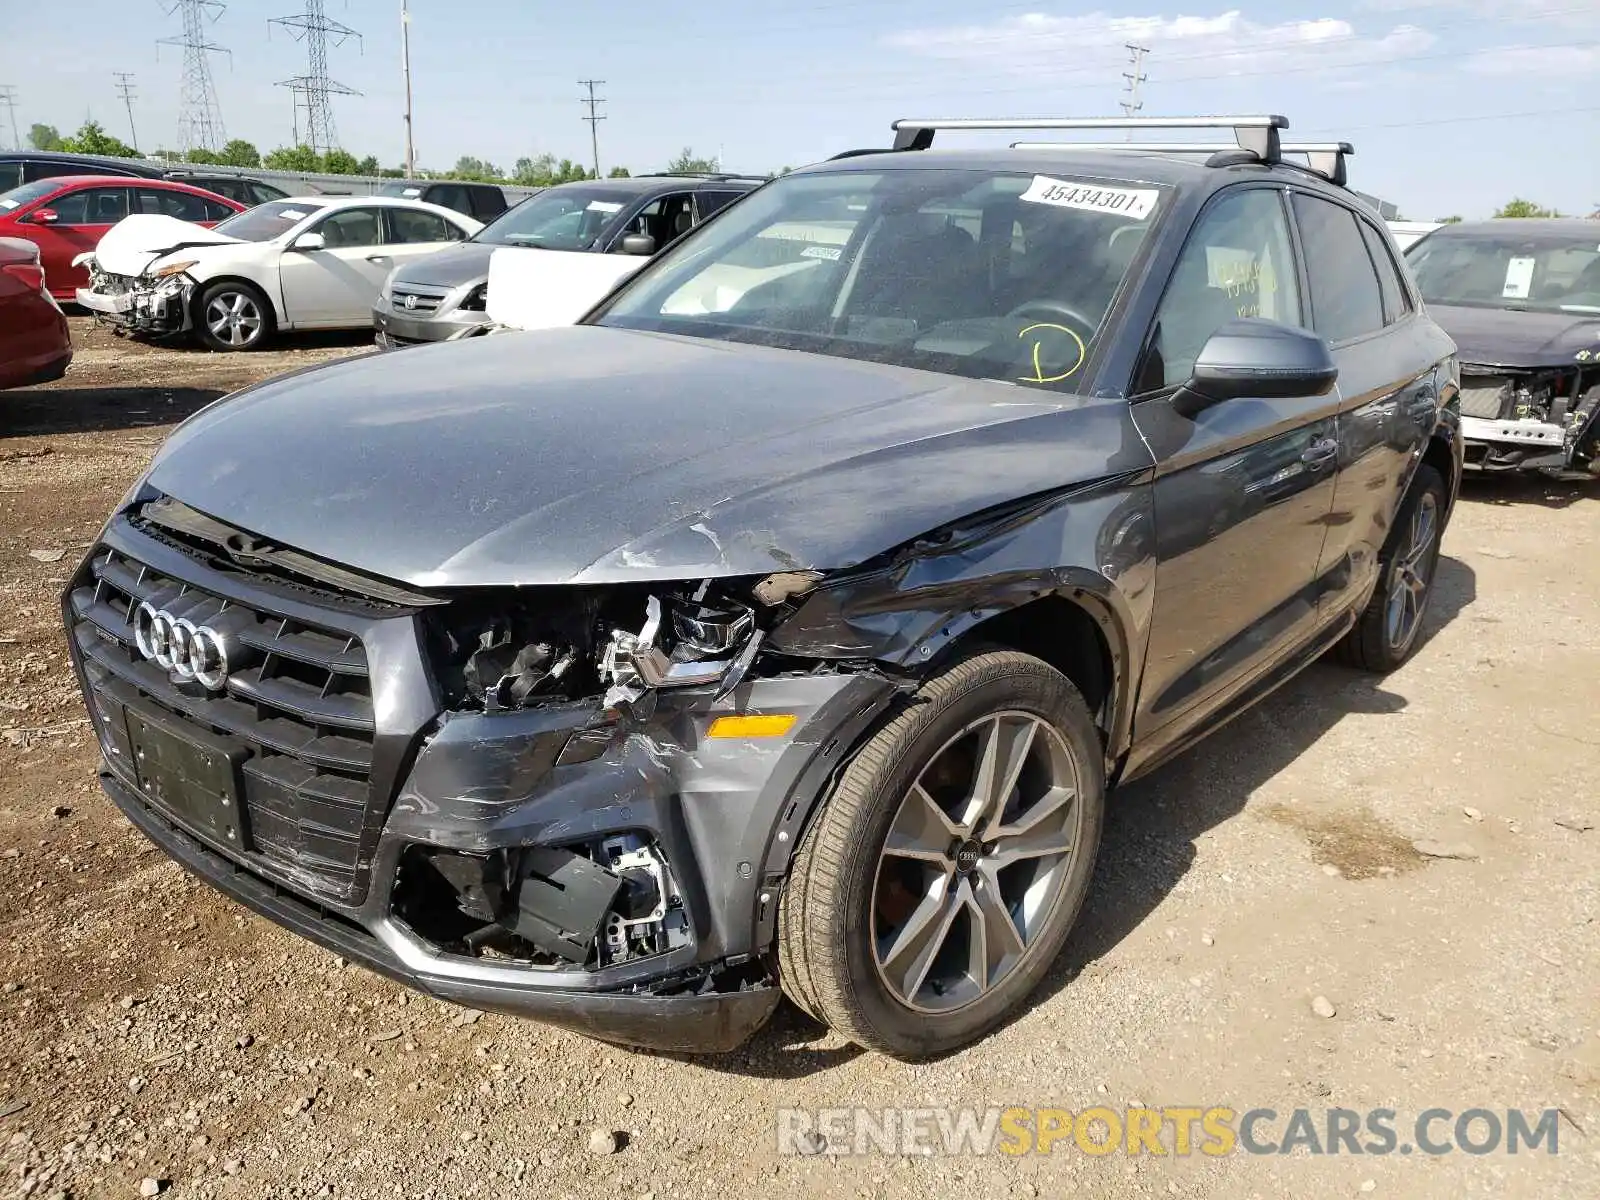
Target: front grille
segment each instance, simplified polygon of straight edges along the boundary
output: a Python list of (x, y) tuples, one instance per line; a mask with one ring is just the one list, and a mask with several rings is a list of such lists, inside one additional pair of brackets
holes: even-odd
[(1469, 376), (1462, 379), (1460, 398), (1462, 415), (1486, 419), (1497, 419), (1505, 415), (1505, 406), (1511, 391), (1511, 379), (1500, 376)]
[[(240, 793), (247, 820), (247, 859), (254, 858), (271, 873), (344, 900), (359, 899), (358, 880), (364, 877), (363, 845), (371, 809), (375, 723), (366, 652), (359, 639), (267, 613), (166, 576), (118, 551), (101, 547), (68, 597), (72, 634), (90, 690), (91, 708), (114, 769), (137, 786), (128, 714), (169, 721), (174, 714), (199, 742), (238, 755)], [(132, 618), (143, 601), (175, 613), (212, 600), (210, 624), (228, 612), (247, 657), (218, 692), (178, 681), (139, 650)]]
[(419, 315), (428, 315), (437, 311), (448, 293), (444, 290), (434, 289), (407, 284), (396, 284), (391, 290), (390, 297), (393, 307), (403, 313), (411, 313)]

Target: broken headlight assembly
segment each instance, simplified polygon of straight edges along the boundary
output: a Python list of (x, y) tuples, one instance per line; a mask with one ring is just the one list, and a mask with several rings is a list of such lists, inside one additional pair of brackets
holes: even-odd
[(591, 588), (549, 588), (463, 597), (447, 606), (442, 616), (430, 616), (432, 656), (449, 708), (493, 713), (593, 698), (608, 706), (636, 701), (652, 690), (717, 686), (719, 696), (731, 691), (750, 673), (769, 630), (788, 613), (790, 601), (815, 587), (820, 575), (792, 572), (763, 578)]

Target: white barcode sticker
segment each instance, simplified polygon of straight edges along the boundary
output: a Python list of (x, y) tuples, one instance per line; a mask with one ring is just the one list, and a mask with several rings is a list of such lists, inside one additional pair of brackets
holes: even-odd
[(1516, 256), (1511, 258), (1508, 263), (1502, 294), (1502, 298), (1517, 299), (1528, 299), (1537, 261), (1535, 257)]
[(839, 248), (820, 245), (811, 245), (801, 251), (801, 257), (806, 258), (839, 261), (842, 253)]
[(1031, 185), (1020, 197), (1021, 201), (1107, 213), (1144, 221), (1154, 210), (1159, 199), (1159, 192), (1154, 189), (1135, 189), (1075, 183), (1036, 174)]
[(613, 202), (594, 200), (589, 202), (586, 207), (588, 211), (610, 214), (619, 212), (623, 206), (620, 202)]

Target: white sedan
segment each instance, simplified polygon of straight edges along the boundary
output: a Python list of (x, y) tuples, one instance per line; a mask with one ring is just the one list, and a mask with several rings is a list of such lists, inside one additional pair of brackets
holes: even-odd
[(91, 285), (76, 292), (77, 302), (103, 320), (134, 333), (163, 336), (192, 331), (210, 348), (223, 351), (256, 350), (277, 331), (367, 327), (372, 308), (390, 272), (405, 261), (437, 252), (478, 232), (482, 223), (451, 209), (404, 198), (320, 196), (269, 201), (208, 229), (165, 216), (139, 215), (126, 218), (104, 236), (93, 253), (80, 258), (90, 267)]

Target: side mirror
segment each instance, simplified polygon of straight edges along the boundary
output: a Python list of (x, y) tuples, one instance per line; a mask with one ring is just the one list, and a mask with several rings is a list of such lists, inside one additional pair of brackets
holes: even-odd
[(46, 207), (39, 209), (32, 213), (29, 219), (33, 223), (44, 225), (57, 223), (60, 219), (57, 210)]
[(1208, 338), (1197, 359), (1191, 377), (1175, 397), (1175, 408), (1190, 418), (1212, 405), (1236, 398), (1301, 398), (1326, 394), (1337, 381), (1338, 369), (1325, 339), (1306, 330), (1262, 318), (1239, 318), (1222, 325)]
[(623, 254), (648, 257), (654, 255), (657, 249), (655, 238), (647, 234), (632, 233), (624, 235), (616, 251)]
[(305, 233), (296, 238), (292, 244), (290, 249), (305, 252), (324, 250), (326, 246), (325, 236), (317, 233)]

